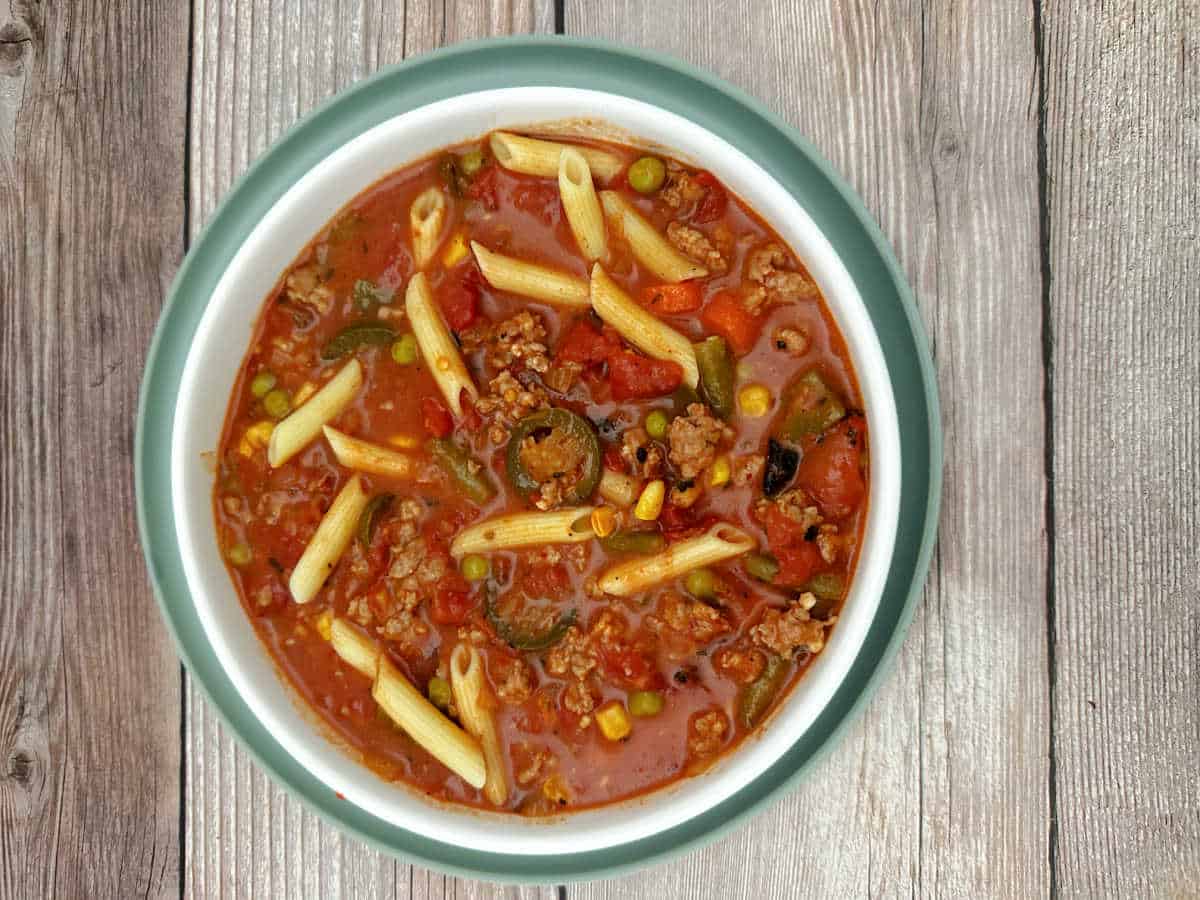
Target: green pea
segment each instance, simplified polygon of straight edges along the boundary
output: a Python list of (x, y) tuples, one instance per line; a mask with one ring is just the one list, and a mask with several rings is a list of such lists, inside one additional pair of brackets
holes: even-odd
[(440, 677), (433, 676), (428, 683), (427, 692), (430, 702), (436, 706), (444, 710), (450, 705), (451, 699), (451, 687), (448, 681)]
[(778, 561), (771, 554), (755, 553), (748, 553), (742, 560), (744, 567), (750, 575), (762, 581), (771, 582), (778, 573), (780, 568)]
[(628, 703), (629, 712), (635, 716), (649, 718), (657, 715), (663, 710), (664, 700), (662, 694), (656, 691), (636, 691), (629, 696)]
[(405, 334), (391, 346), (391, 355), (394, 361), (401, 365), (409, 365), (415, 363), (418, 357), (418, 344), (413, 334)]
[(685, 589), (693, 596), (701, 599), (716, 597), (717, 580), (711, 569), (701, 568), (689, 572), (685, 579)]
[(660, 440), (666, 437), (669, 424), (669, 416), (664, 410), (656, 409), (648, 414), (645, 421), (645, 427), (647, 432), (652, 438)]
[(627, 173), (627, 180), (632, 188), (642, 194), (649, 194), (659, 189), (665, 181), (666, 171), (664, 163), (660, 159), (650, 156), (646, 156), (639, 159), (630, 166)]
[(461, 566), (461, 570), (464, 577), (470, 581), (479, 581), (487, 577), (489, 569), (488, 561), (484, 557), (477, 555), (469, 555), (463, 559)]
[(281, 419), (287, 415), (290, 410), (290, 399), (288, 393), (284, 390), (276, 388), (270, 391), (262, 398), (262, 403), (267, 414), (276, 419)]
[(458, 165), (461, 172), (470, 177), (475, 175), (482, 167), (484, 163), (484, 153), (480, 150), (476, 149), (467, 152), (459, 158)]
[(276, 376), (269, 371), (263, 371), (255, 375), (250, 384), (250, 390), (254, 397), (261, 399), (274, 388), (277, 382)]
[(250, 546), (243, 542), (238, 542), (227, 549), (227, 557), (234, 566), (243, 567), (249, 564), (252, 560), (253, 556), (253, 552)]

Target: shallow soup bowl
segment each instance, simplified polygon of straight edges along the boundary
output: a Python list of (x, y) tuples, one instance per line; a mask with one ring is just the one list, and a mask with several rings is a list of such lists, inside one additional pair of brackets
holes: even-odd
[[(875, 621), (892, 563), (901, 505), (902, 455), (897, 407), (887, 361), (870, 314), (846, 263), (801, 203), (759, 164), (712, 131), (663, 108), (618, 94), (577, 88), (511, 87), (450, 96), (381, 121), (329, 153), (285, 190), (235, 250), (207, 300), (186, 351), (173, 410), (169, 463), (170, 509), (186, 588), (208, 645), (241, 700), (292, 760), (339, 798), (383, 822), (432, 841), (495, 855), (553, 857), (644, 841), (695, 820), (753, 784), (805, 736), (847, 678)], [(711, 171), (786, 240), (817, 282), (845, 340), (857, 376), (871, 436), (871, 472), (867, 518), (856, 572), (842, 613), (824, 649), (766, 723), (708, 771), (631, 800), (547, 819), (484, 812), (434, 801), (405, 784), (385, 782), (338, 744), (278, 671), (242, 607), (219, 549), (212, 507), (215, 474), (212, 462), (234, 383), (264, 301), (286, 269), (325, 223), (354, 197), (385, 175), (446, 146), (474, 139), (496, 128), (609, 139), (659, 150)]]

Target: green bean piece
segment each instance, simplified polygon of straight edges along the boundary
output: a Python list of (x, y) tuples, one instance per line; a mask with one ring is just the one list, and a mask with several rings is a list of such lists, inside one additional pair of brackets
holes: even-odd
[(717, 578), (710, 569), (702, 568), (689, 572), (685, 579), (685, 588), (691, 595), (700, 599), (713, 599), (717, 593)]
[(657, 440), (663, 440), (666, 436), (670, 420), (669, 415), (663, 410), (659, 409), (655, 409), (648, 414), (645, 421), (645, 427), (649, 436)]
[(290, 412), (290, 397), (285, 390), (277, 388), (268, 392), (262, 399), (263, 406), (268, 415), (276, 419), (282, 419)]
[(445, 710), (449, 707), (451, 701), (452, 695), (451, 685), (447, 680), (437, 676), (433, 676), (428, 682), (427, 693), (430, 702), (440, 709)]
[(752, 728), (759, 723), (782, 688), (790, 667), (787, 659), (773, 654), (769, 656), (762, 672), (756, 680), (744, 688), (739, 699), (739, 715), (743, 727)]
[(419, 348), (414, 335), (409, 333), (401, 336), (391, 347), (391, 356), (396, 363), (402, 365), (411, 365), (417, 361), (419, 354)]
[(681, 416), (686, 415), (688, 406), (692, 404), (701, 402), (701, 397), (695, 390), (686, 385), (683, 385), (676, 390), (672, 397), (672, 412), (674, 416)]
[(251, 382), (250, 387), (251, 392), (254, 397), (261, 399), (267, 395), (275, 386), (277, 382), (276, 376), (272, 373), (268, 371), (263, 371), (255, 375)]
[(395, 330), (381, 321), (366, 320), (353, 323), (345, 327), (330, 339), (321, 350), (321, 359), (325, 361), (333, 361), (354, 351), (363, 346), (391, 344), (396, 338)]
[(438, 466), (455, 480), (461, 490), (478, 505), (483, 505), (495, 496), (496, 490), (486, 472), (486, 468), (467, 451), (448, 438), (431, 439), (426, 446), (429, 453)]
[(838, 601), (843, 594), (844, 586), (843, 578), (835, 573), (822, 573), (813, 576), (804, 587), (804, 591), (813, 593), (820, 601)]
[(243, 567), (249, 564), (253, 558), (253, 552), (250, 546), (244, 542), (238, 542), (227, 549), (227, 557), (230, 563), (238, 567)]
[(357, 534), (360, 544), (365, 548), (369, 547), (373, 539), (375, 528), (379, 517), (383, 515), (394, 499), (394, 495), (390, 493), (384, 493), (372, 497), (363, 510), (360, 516), (357, 528)]
[(768, 554), (754, 552), (747, 554), (743, 557), (743, 564), (748, 574), (755, 578), (765, 582), (771, 582), (779, 572), (780, 565), (774, 557)]
[(846, 414), (845, 406), (816, 370), (812, 370), (800, 377), (784, 394), (781, 407), (786, 410), (782, 435), (792, 440), (798, 440), (807, 435), (819, 434), (842, 419)]
[(666, 175), (666, 167), (662, 160), (652, 156), (643, 156), (630, 165), (627, 174), (627, 180), (632, 188), (642, 194), (650, 194), (657, 190), (663, 185)]
[(664, 699), (662, 694), (657, 691), (642, 690), (633, 692), (628, 699), (628, 707), (631, 714), (637, 717), (646, 718), (653, 717), (659, 714), (664, 706)]
[(664, 549), (666, 542), (662, 534), (657, 531), (643, 530), (619, 530), (600, 540), (600, 544), (607, 553), (623, 553), (649, 555), (657, 553)]
[(734, 362), (724, 338), (714, 335), (695, 345), (696, 358), (700, 374), (700, 390), (706, 402), (721, 419), (729, 419), (735, 409), (734, 385)]
[(465, 557), (462, 561), (461, 566), (461, 570), (463, 577), (470, 581), (479, 581), (487, 577), (489, 570), (489, 562), (482, 556), (473, 554)]
[(469, 177), (475, 176), (484, 165), (485, 159), (483, 152), (479, 148), (465, 153), (459, 158), (458, 163), (460, 169), (463, 174)]

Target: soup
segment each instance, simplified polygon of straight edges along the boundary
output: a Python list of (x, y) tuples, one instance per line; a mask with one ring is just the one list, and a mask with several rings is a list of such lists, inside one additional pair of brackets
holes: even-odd
[(498, 132), (393, 172), (357, 197), (320, 231), (267, 298), (231, 398), (220, 445), (214, 505), (219, 540), (247, 616), (287, 679), (340, 739), (376, 773), (444, 801), (536, 816), (613, 803), (704, 772), (762, 724), (824, 646), (848, 590), (860, 544), (869, 478), (867, 431), (846, 347), (813, 279), (775, 233), (710, 173), (622, 145), (560, 142)]

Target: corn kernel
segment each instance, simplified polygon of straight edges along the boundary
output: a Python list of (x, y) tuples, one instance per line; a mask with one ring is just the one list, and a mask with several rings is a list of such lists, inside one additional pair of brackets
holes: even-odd
[(709, 477), (710, 486), (715, 487), (723, 486), (729, 482), (731, 477), (731, 465), (729, 457), (726, 454), (716, 459), (710, 468)]
[(616, 525), (616, 516), (614, 511), (611, 507), (601, 506), (594, 509), (591, 514), (590, 523), (593, 531), (599, 539), (607, 537), (615, 531)]
[(400, 433), (392, 436), (387, 440), (394, 446), (404, 449), (413, 449), (419, 446), (420, 442), (418, 438), (412, 435)]
[(311, 382), (305, 382), (296, 392), (292, 399), (292, 408), (294, 409), (300, 406), (315, 394), (317, 389)]
[(326, 609), (315, 620), (314, 625), (323, 640), (327, 641), (331, 641), (331, 628), (333, 616), (331, 610)]
[(632, 729), (631, 722), (623, 705), (618, 701), (612, 701), (600, 708), (595, 714), (596, 721), (603, 735), (610, 741), (622, 740), (630, 734)]
[(264, 448), (268, 444), (275, 424), (269, 420), (262, 420), (247, 428), (239, 442), (239, 451), (245, 458), (251, 458), (257, 450)]
[(657, 519), (661, 512), (665, 496), (665, 484), (663, 480), (657, 479), (647, 484), (640, 495), (634, 510), (635, 517), (643, 521), (653, 521)]
[(467, 256), (468, 248), (464, 230), (459, 230), (453, 234), (442, 257), (443, 267), (447, 269), (454, 267)]
[(772, 401), (771, 393), (764, 385), (754, 384), (742, 388), (738, 394), (738, 404), (743, 414), (752, 417), (762, 417), (769, 412)]

